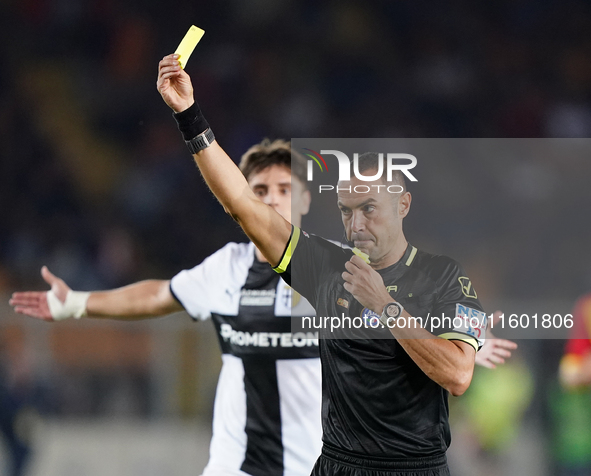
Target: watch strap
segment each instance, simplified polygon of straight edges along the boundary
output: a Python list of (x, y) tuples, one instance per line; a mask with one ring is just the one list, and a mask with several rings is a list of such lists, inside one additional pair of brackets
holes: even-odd
[(206, 129), (206, 130), (197, 136), (190, 140), (185, 142), (189, 150), (193, 155), (204, 149), (210, 146), (215, 139), (214, 134), (210, 127)]

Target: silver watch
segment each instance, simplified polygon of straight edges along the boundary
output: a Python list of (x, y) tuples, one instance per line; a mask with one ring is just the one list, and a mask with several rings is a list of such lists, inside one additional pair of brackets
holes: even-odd
[(380, 320), (382, 324), (388, 327), (388, 321), (392, 319), (394, 321), (401, 315), (404, 308), (400, 303), (394, 301), (389, 303), (384, 306), (382, 314)]

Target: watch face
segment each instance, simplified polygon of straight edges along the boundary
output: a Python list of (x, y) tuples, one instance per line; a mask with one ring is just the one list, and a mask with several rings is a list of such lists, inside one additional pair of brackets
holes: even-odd
[(399, 316), (400, 312), (400, 307), (395, 304), (391, 304), (387, 306), (386, 311), (387, 316), (390, 317), (395, 318)]

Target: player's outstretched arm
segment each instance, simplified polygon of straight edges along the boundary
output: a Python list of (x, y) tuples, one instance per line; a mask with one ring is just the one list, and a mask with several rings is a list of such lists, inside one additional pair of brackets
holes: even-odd
[(44, 266), (41, 271), (42, 277), (51, 287), (50, 291), (38, 292), (15, 292), (9, 302), (14, 307), (15, 312), (48, 321), (61, 320), (72, 317), (79, 318), (84, 316), (125, 320), (133, 320), (166, 315), (183, 309), (170, 292), (170, 281), (158, 280), (143, 281), (121, 288), (113, 290), (96, 292), (84, 292), (74, 291), (61, 279), (54, 275)]
[[(209, 187), (223, 206), (225, 211), (235, 219), (265, 257), (274, 266), (278, 264), (282, 256), (291, 233), (291, 225), (274, 210), (256, 197), (239, 169), (215, 140), (209, 146), (192, 155)], [(176, 113), (175, 117), (186, 140), (190, 140), (205, 131), (209, 126), (203, 117), (193, 98), (193, 89), (189, 75), (180, 67), (177, 55), (168, 55), (159, 62), (157, 88), (167, 105)]]

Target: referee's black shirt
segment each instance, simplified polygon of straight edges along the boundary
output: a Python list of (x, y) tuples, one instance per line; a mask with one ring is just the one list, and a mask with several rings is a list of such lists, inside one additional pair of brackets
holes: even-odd
[[(320, 341), (323, 387), (323, 443), (349, 453), (392, 459), (410, 459), (444, 454), (451, 440), (448, 416), (448, 392), (424, 374), (397, 342), (386, 329), (376, 329), (376, 339), (324, 339)], [(467, 308), (477, 313), (483, 310), (471, 284), (459, 264), (448, 257), (428, 254), (408, 245), (403, 257), (394, 265), (378, 271), (393, 298), (402, 304), (411, 316), (453, 316), (465, 314)], [(374, 316), (344, 289), (341, 275), (353, 252), (294, 227), (282, 262), (275, 268), (292, 287), (308, 299), (315, 308), (318, 316)], [(473, 334), (483, 329), (446, 327), (432, 331), (441, 338), (463, 340), (478, 349), (480, 343)]]

